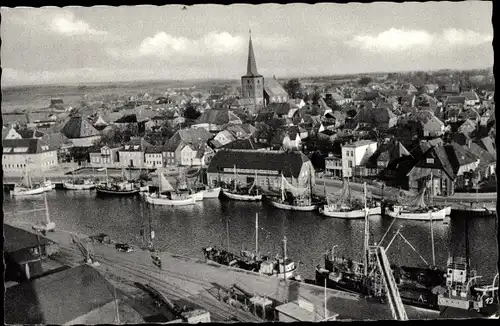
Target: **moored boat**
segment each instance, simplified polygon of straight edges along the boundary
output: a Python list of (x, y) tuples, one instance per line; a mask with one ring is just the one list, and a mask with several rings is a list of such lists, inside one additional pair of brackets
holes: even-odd
[(262, 193), (259, 193), (259, 189), (256, 183), (257, 178), (256, 177), (248, 188), (248, 186), (240, 187), (237, 181), (236, 166), (235, 164), (234, 169), (234, 178), (232, 181), (232, 187), (222, 188), (222, 192), (227, 198), (235, 200), (244, 201), (262, 201)]
[(427, 206), (424, 200), (424, 196), (426, 191), (426, 187), (422, 187), (417, 195), (414, 200), (407, 205), (400, 205), (396, 204), (388, 205), (385, 210), (385, 214), (391, 217), (395, 218), (413, 220), (429, 221), (432, 220), (443, 220), (446, 216), (447, 208), (439, 208), (435, 209)]
[(317, 209), (319, 203), (314, 203), (313, 193), (312, 188), (312, 177), (313, 173), (309, 170), (309, 187), (305, 188), (295, 187), (289, 183), (283, 175), (281, 175), (281, 197), (276, 197), (266, 196), (270, 205), (277, 208), (285, 210), (298, 211), (313, 211)]
[(163, 173), (158, 172), (159, 174), (159, 185), (157, 193), (147, 193), (145, 196), (146, 202), (156, 205), (179, 206), (192, 205), (196, 203), (195, 199), (192, 197), (190, 197), (188, 193), (175, 191), (175, 190), (165, 177)]
[(139, 192), (139, 187), (134, 183), (129, 182), (126, 180), (109, 182), (106, 168), (106, 179), (105, 183), (100, 184), (96, 186), (97, 194), (106, 195), (126, 196), (137, 195)]
[(320, 214), (329, 217), (335, 218), (356, 219), (360, 219), (365, 217), (365, 212), (369, 215), (379, 215), (382, 213), (380, 203), (372, 200), (368, 201), (366, 192), (366, 183), (364, 183), (364, 191), (363, 200), (365, 203), (364, 208), (362, 202), (352, 199), (348, 180), (344, 180), (341, 196), (337, 202), (331, 202), (327, 197), (326, 201), (328, 202), (319, 209)]
[(203, 199), (206, 199), (219, 198), (221, 190), (221, 187), (213, 187), (215, 188), (206, 187), (203, 191), (202, 189), (203, 195)]
[(73, 176), (72, 180), (70, 180), (63, 182), (63, 186), (65, 189), (72, 190), (90, 190), (95, 188), (96, 186), (94, 181), (88, 178), (75, 178), (74, 173)]
[(19, 185), (15, 185), (13, 191), (10, 193), (14, 196), (23, 196), (36, 195), (41, 194), (47, 191), (51, 191), (53, 184), (49, 181), (45, 181), (41, 183), (37, 184), (33, 183), (30, 173), (27, 167), (26, 168), (24, 175)]
[(242, 201), (261, 201), (262, 199), (262, 194), (250, 195), (252, 194), (239, 194), (231, 191), (227, 189), (222, 189), (222, 193), (227, 197), (230, 199)]

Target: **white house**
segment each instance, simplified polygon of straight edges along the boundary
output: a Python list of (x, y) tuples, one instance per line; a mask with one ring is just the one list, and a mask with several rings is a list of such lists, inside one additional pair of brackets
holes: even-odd
[(119, 165), (119, 151), (120, 147), (112, 147), (104, 146), (99, 149), (93, 151), (89, 153), (90, 161), (91, 165), (101, 167), (111, 167)]
[(58, 165), (57, 152), (55, 149), (50, 148), (46, 143), (39, 139), (33, 138), (28, 139), (5, 139), (2, 141), (3, 149), (3, 154), (2, 167), (5, 174), (21, 175), (27, 169), (38, 174), (46, 171)]
[(286, 134), (283, 140), (282, 145), (283, 149), (298, 150), (301, 148), (302, 144), (301, 138), (299, 133), (295, 133), (295, 137), (293, 139), (293, 135)]
[(325, 159), (325, 175), (337, 178), (342, 178), (342, 158), (338, 156), (336, 156), (330, 153)]
[(126, 167), (145, 167), (145, 156), (144, 154), (147, 147), (151, 147), (152, 145), (148, 143), (141, 138), (140, 139), (134, 138), (127, 144), (122, 147), (119, 151), (119, 161), (121, 166)]
[(22, 136), (16, 131), (12, 125), (9, 127), (3, 127), (2, 132), (2, 140), (5, 139), (22, 139)]
[(145, 167), (156, 168), (165, 166), (164, 151), (164, 147), (162, 146), (150, 146), (145, 149)]
[(355, 167), (362, 165), (370, 158), (377, 149), (377, 142), (370, 140), (359, 140), (359, 141), (343, 145), (342, 148), (342, 173), (343, 177), (350, 177), (354, 176)]
[(181, 149), (180, 154), (180, 164), (183, 166), (201, 165), (201, 158), (196, 156), (198, 152), (196, 149), (193, 145), (189, 144), (187, 144)]

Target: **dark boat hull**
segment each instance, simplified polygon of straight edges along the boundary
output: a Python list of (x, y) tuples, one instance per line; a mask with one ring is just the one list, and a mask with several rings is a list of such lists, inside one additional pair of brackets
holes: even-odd
[[(437, 303), (437, 294), (433, 294), (431, 290), (426, 288), (422, 289), (408, 286), (398, 286), (398, 288), (403, 304), (439, 311), (439, 307)], [(337, 280), (333, 280), (326, 275), (316, 270), (316, 285), (321, 286), (325, 286), (325, 278), (327, 278), (326, 286), (329, 288), (362, 295), (370, 295), (369, 291), (362, 280), (357, 280), (350, 277), (343, 277)]]
[(97, 195), (98, 194), (102, 195), (115, 196), (131, 196), (139, 194), (140, 190), (138, 189), (131, 190), (127, 191), (121, 191), (108, 189), (96, 188)]

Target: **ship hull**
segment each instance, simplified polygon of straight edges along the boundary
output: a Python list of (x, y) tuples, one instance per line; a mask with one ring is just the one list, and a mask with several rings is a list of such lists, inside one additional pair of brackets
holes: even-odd
[(102, 195), (121, 196), (131, 196), (136, 195), (139, 193), (139, 189), (129, 190), (115, 190), (100, 188), (96, 188), (97, 193)]
[(230, 199), (242, 201), (261, 201), (262, 199), (262, 195), (257, 195), (253, 196), (251, 195), (247, 195), (235, 194), (225, 190), (222, 190), (223, 194)]
[(300, 206), (283, 203), (278, 202), (271, 199), (269, 199), (269, 204), (274, 207), (279, 209), (295, 211), (307, 211), (305, 212), (313, 211), (317, 209), (318, 205), (315, 204), (311, 205)]
[(191, 205), (195, 204), (196, 201), (192, 197), (184, 199), (172, 199), (159, 197), (154, 197), (149, 194), (145, 196), (147, 202), (154, 205), (175, 206), (182, 206)]
[(12, 193), (13, 196), (25, 196), (36, 195), (41, 194), (47, 191), (51, 190), (51, 188), (49, 187), (41, 187), (37, 188), (31, 189), (20, 188), (16, 189), (15, 187)]
[[(335, 218), (354, 219), (358, 219), (363, 218), (365, 217), (365, 213), (364, 209), (348, 211), (342, 212), (344, 211), (335, 211), (325, 210), (324, 208), (320, 208), (319, 210), (320, 214), (324, 215), (325, 216)], [(377, 207), (369, 208), (368, 211), (368, 215), (381, 215), (381, 207)]]
[(412, 220), (426, 221), (435, 220), (444, 220), (446, 215), (444, 209), (438, 211), (430, 212), (424, 212), (420, 213), (418, 212), (404, 211), (406, 210), (395, 211), (390, 209), (386, 209), (386, 215), (394, 218)]
[(203, 195), (203, 199), (208, 199), (219, 198), (221, 190), (221, 187), (216, 187), (218, 188), (213, 188), (204, 190), (202, 191)]
[(95, 184), (76, 184), (65, 182), (64, 181), (63, 186), (64, 188), (68, 190), (90, 190), (95, 188), (96, 187)]
[(195, 201), (202, 201), (204, 198), (204, 192), (202, 191), (200, 191), (189, 195), (189, 198), (191, 198)]

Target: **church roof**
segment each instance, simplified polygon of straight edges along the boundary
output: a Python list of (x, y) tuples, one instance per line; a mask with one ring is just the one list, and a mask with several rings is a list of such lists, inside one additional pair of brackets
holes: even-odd
[(247, 66), (247, 72), (245, 76), (246, 77), (261, 77), (263, 76), (258, 73), (253, 47), (251, 38), (250, 36), (249, 44), (249, 48)]
[(264, 91), (270, 96), (287, 96), (288, 94), (284, 89), (280, 83), (274, 78), (269, 78), (271, 79), (265, 79), (264, 82)]

